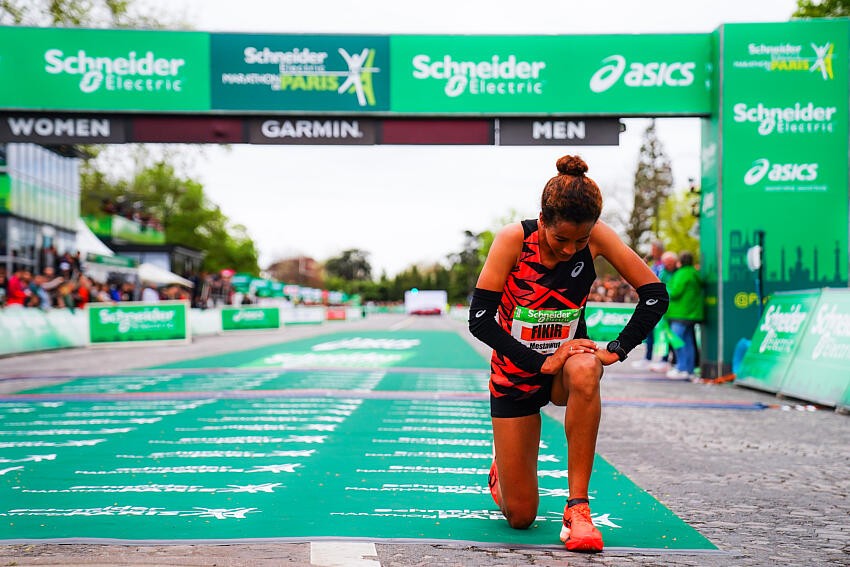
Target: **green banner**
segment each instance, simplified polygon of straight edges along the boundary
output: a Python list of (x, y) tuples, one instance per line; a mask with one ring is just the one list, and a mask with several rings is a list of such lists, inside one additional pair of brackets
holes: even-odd
[(280, 310), (276, 307), (244, 307), (240, 308), (223, 308), (221, 312), (222, 322), (222, 330), (226, 331), (231, 330), (264, 329), (276, 329), (280, 328)]
[(832, 406), (839, 403), (850, 385), (850, 322), (850, 291), (826, 289), (821, 294), (820, 301), (812, 313), (810, 322), (802, 339), (796, 355), (788, 370), (780, 391), (785, 395)]
[(128, 257), (116, 255), (109, 256), (100, 254), (91, 253), (87, 253), (85, 260), (87, 262), (107, 266), (127, 268), (133, 268), (137, 267), (139, 263), (136, 259)]
[(797, 350), (811, 315), (820, 297), (820, 291), (780, 293), (772, 296), (757, 327), (745, 356), (735, 378), (736, 383), (776, 393), (781, 388), (789, 366)]
[(191, 111), (209, 110), (209, 34), (197, 32), (187, 32), (50, 28), (2, 27), (0, 31), (0, 86), (0, 106), (11, 109)]
[(11, 180), (7, 173), (0, 173), (0, 212), (7, 213), (12, 211), (13, 204), (11, 197)]
[(389, 39), (385, 36), (284, 35), (212, 34), (210, 38), (211, 54), (211, 96), (213, 109), (235, 110), (298, 111), (384, 111), (389, 109)]
[[(730, 24), (723, 27), (722, 121), (718, 148), (722, 148), (722, 192), (717, 198), (722, 245), (718, 251), (723, 284), (719, 299), (723, 305), (723, 342), (721, 356), (728, 362), (739, 339), (751, 336), (758, 320), (759, 308), (754, 273), (747, 268), (746, 251), (757, 243), (759, 230), (764, 232), (764, 288), (767, 294), (783, 291), (847, 285), (848, 251), (848, 35), (847, 20), (822, 20), (763, 24)], [(812, 239), (812, 221), (818, 224), (818, 236)], [(702, 258), (713, 257), (704, 252)]]
[(710, 93), (707, 80), (712, 52), (709, 35), (672, 35), (510, 36), (391, 36), (391, 109), (396, 112), (421, 113), (435, 112), (480, 114), (490, 112), (518, 114), (527, 113), (673, 114), (707, 114), (710, 110)]
[(610, 341), (616, 339), (620, 332), (629, 320), (634, 312), (636, 304), (617, 303), (588, 302), (585, 308), (585, 321), (589, 338), (596, 341)]
[(188, 306), (186, 302), (175, 301), (152, 304), (128, 303), (113, 305), (89, 305), (90, 343), (95, 344), (100, 343), (177, 340), (189, 340), (187, 320)]

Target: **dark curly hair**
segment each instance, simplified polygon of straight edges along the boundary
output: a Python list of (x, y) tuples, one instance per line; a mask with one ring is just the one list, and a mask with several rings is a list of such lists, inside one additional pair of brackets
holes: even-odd
[(587, 164), (578, 156), (566, 155), (557, 160), (556, 165), (559, 174), (549, 180), (543, 190), (541, 201), (541, 214), (544, 224), (550, 226), (560, 221), (569, 221), (577, 224), (587, 222), (597, 222), (602, 210), (602, 197), (599, 188), (595, 182), (585, 175), (588, 170)]

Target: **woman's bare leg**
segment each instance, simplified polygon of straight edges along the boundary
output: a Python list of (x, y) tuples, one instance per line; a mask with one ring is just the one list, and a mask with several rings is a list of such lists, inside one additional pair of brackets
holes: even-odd
[(527, 529), (536, 519), (539, 501), (537, 466), (541, 427), (541, 415), (535, 414), (528, 416), (513, 418), (492, 418), (496, 461), (501, 497), (501, 509), (511, 527), (518, 529)]

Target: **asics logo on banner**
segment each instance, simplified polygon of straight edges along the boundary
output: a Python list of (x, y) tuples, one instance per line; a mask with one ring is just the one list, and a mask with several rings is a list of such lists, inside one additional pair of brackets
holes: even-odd
[(578, 262), (574, 269), (572, 270), (571, 275), (574, 278), (578, 276), (580, 274), (584, 267), (584, 262)]
[(656, 299), (649, 299), (646, 301), (646, 305), (650, 306), (658, 303), (658, 300)]
[(734, 121), (738, 123), (749, 123), (758, 124), (758, 133), (764, 136), (772, 134), (821, 133), (832, 132), (837, 111), (837, 107), (833, 106), (820, 107), (811, 102), (806, 103), (796, 102), (793, 106), (779, 107), (768, 107), (761, 103), (751, 107), (744, 103), (738, 103), (733, 106)]
[(601, 310), (594, 312), (587, 316), (585, 322), (588, 327), (593, 327), (601, 323), (602, 323), (604, 312)]
[(590, 79), (589, 87), (595, 94), (607, 91), (623, 77), (624, 84), (628, 87), (648, 87), (659, 86), (680, 87), (692, 85), (694, 81), (693, 72), (697, 64), (693, 62), (633, 62), (628, 65), (628, 71), (626, 71), (627, 61), (622, 55), (614, 54), (602, 60), (603, 64)]
[(781, 164), (777, 163), (771, 164), (769, 160), (763, 158), (754, 161), (752, 166), (746, 173), (744, 177), (744, 182), (748, 187), (757, 184), (766, 177), (770, 181), (789, 181), (793, 182), (800, 181), (807, 182), (816, 180), (818, 175), (817, 171), (819, 164), (815, 163), (794, 164), (796, 163)]
[(480, 310), (475, 313), (475, 318), (479, 318), (483, 316), (486, 312), (486, 310)]

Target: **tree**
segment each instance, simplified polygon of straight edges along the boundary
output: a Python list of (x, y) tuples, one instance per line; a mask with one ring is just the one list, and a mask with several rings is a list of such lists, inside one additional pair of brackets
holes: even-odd
[(23, 25), (39, 27), (96, 27), (119, 28), (183, 28), (188, 27), (185, 23), (174, 21), (168, 22), (162, 18), (161, 13), (155, 13), (155, 8), (137, 3), (132, 0), (0, 0), (0, 25)]
[(463, 249), (458, 252), (448, 255), (451, 276), (449, 281), (448, 294), (451, 301), (465, 301), (473, 291), (486, 256), (482, 256), (481, 251), (483, 246), (492, 244), (492, 234), (488, 231), (477, 233), (467, 230), (464, 233)]
[(325, 264), (325, 270), (330, 277), (337, 277), (349, 281), (366, 281), (371, 280), (371, 266), (368, 259), (370, 253), (357, 249), (349, 249), (344, 251), (338, 256), (327, 260)]
[(627, 244), (636, 251), (651, 240), (659, 236), (659, 224), (658, 219), (660, 206), (671, 193), (673, 181), (671, 164), (657, 135), (654, 119), (652, 120), (644, 133), (634, 180), (634, 197), (632, 211), (625, 231)]
[(683, 251), (690, 251), (694, 256), (695, 262), (699, 263), (700, 242), (698, 237), (693, 234), (697, 223), (697, 218), (694, 214), (694, 195), (687, 190), (675, 192), (664, 201), (659, 211), (659, 237), (665, 244), (666, 249), (679, 253)]
[(257, 251), (255, 245), (244, 226), (231, 224), (218, 206), (208, 200), (204, 194), (202, 185), (196, 181), (178, 176), (170, 163), (160, 161), (144, 167), (129, 179), (111, 180), (88, 159), (81, 169), (81, 206), (83, 215), (96, 215), (103, 214), (102, 208), (105, 201), (115, 203), (128, 202), (129, 209), (148, 215), (159, 221), (163, 228), (167, 242), (188, 246), (206, 252), (202, 269), (212, 272), (227, 268), (254, 274), (259, 272)]
[(814, 18), (843, 17), (850, 16), (850, 0), (798, 0), (797, 5), (797, 9), (792, 15), (793, 18)]

